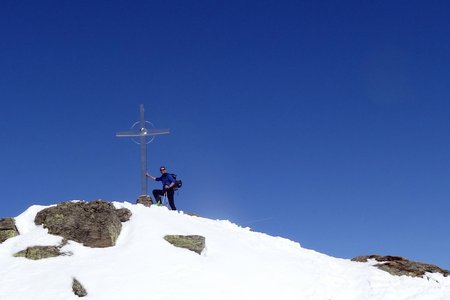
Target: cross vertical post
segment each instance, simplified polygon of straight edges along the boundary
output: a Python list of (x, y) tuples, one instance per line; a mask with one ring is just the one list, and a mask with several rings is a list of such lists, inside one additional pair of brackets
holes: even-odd
[[(147, 189), (147, 179), (146, 175), (147, 169), (147, 145), (146, 136), (141, 134), (140, 139), (140, 145), (141, 167), (141, 195), (146, 195), (148, 194)], [(145, 126), (144, 107), (142, 103), (140, 106), (140, 131), (145, 130)]]
[[(141, 188), (141, 195), (148, 195), (147, 183), (147, 179), (146, 175), (147, 171), (147, 146), (154, 138), (157, 135), (169, 134), (171, 130), (167, 129), (154, 129), (153, 124), (145, 120), (145, 113), (144, 106), (142, 103), (140, 106), (140, 120), (132, 125), (131, 131), (119, 132), (116, 133), (116, 137), (128, 137), (133, 139), (136, 143), (140, 145), (140, 160), (141, 166), (140, 165)], [(151, 126), (151, 129), (146, 128), (147, 124)], [(137, 131), (136, 126), (139, 126)], [(137, 140), (135, 139), (140, 138)]]

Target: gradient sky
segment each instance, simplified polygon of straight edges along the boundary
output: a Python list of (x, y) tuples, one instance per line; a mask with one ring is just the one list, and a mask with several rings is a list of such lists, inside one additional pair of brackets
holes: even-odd
[[(3, 0), (0, 5), (0, 161), (1, 217), (16, 216), (33, 204), (47, 205), (71, 199), (128, 201), (134, 202), (140, 191), (139, 166), (139, 147), (129, 140), (116, 138), (114, 132), (127, 130), (139, 117), (139, 104), (145, 104), (147, 117), (159, 128), (171, 128), (172, 135), (159, 137), (149, 145), (149, 171), (156, 175), (162, 163), (185, 182), (175, 199), (178, 209), (211, 218), (226, 219), (256, 230), (298, 241), (301, 245), (333, 256), (347, 258), (375, 253), (401, 256), (450, 268), (449, 212), (450, 144), (450, 1), (444, 1), (23, 1)], [(150, 189), (159, 188), (159, 183), (150, 182)]]

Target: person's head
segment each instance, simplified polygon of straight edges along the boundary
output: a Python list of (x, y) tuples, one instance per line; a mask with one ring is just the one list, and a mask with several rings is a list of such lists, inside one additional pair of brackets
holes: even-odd
[(165, 174), (167, 171), (165, 167), (166, 166), (161, 166), (160, 168), (160, 172), (163, 174)]

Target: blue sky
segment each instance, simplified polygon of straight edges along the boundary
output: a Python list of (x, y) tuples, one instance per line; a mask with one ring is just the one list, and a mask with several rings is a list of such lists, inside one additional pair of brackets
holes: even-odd
[[(256, 230), (298, 241), (304, 246), (330, 255), (347, 258), (374, 253), (401, 256), (450, 268), (449, 210), (450, 144), (450, 26), (448, 1), (249, 1), (6, 1), (0, 3), (0, 151), (1, 217), (16, 216), (33, 204), (49, 204), (72, 199), (102, 199), (134, 202), (140, 191), (139, 166), (139, 147), (127, 140), (115, 138), (115, 132), (126, 130), (139, 118), (139, 104), (145, 104), (147, 118), (160, 128), (170, 128), (173, 134), (158, 138), (148, 146), (149, 171), (156, 175), (162, 163), (182, 178), (184, 186), (175, 199), (179, 209), (212, 218), (227, 219)], [(160, 187), (155, 183), (150, 183), (150, 189)]]

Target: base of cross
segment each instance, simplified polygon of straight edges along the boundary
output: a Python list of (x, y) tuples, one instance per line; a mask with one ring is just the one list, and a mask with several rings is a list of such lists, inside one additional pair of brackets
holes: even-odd
[(141, 204), (147, 207), (150, 207), (153, 203), (152, 198), (148, 195), (140, 195), (137, 199), (136, 203), (139, 204)]

